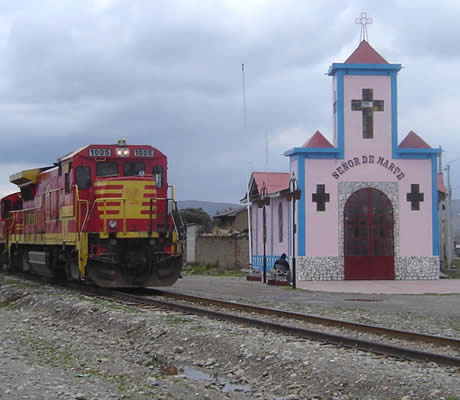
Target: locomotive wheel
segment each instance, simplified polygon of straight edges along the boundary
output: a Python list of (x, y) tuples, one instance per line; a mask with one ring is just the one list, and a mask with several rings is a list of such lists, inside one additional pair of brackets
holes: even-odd
[(76, 258), (72, 258), (67, 261), (66, 266), (66, 275), (68, 280), (71, 281), (79, 281), (81, 278), (80, 272), (78, 264), (78, 259)]

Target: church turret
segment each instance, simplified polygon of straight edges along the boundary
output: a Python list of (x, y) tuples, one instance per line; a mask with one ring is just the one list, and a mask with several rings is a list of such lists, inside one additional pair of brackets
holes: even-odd
[(334, 144), (338, 148), (340, 158), (347, 158), (353, 155), (352, 148), (365, 146), (370, 151), (376, 148), (385, 149), (386, 153), (393, 154), (397, 146), (397, 73), (401, 68), (401, 64), (390, 64), (364, 39), (344, 63), (333, 63), (329, 70), (329, 75), (333, 77), (334, 99)]

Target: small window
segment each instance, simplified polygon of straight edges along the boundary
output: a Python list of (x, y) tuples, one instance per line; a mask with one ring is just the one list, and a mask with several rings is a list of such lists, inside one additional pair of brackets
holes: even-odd
[(279, 241), (280, 243), (283, 242), (283, 210), (282, 203), (280, 203), (278, 208), (279, 234)]
[(66, 193), (70, 193), (71, 191), (71, 164), (70, 162), (63, 165), (64, 178), (65, 192)]
[(163, 186), (163, 167), (161, 166), (157, 166), (153, 167), (152, 175), (153, 175), (156, 185), (157, 188), (162, 188)]
[(113, 162), (97, 162), (96, 165), (96, 175), (97, 177), (116, 176), (118, 175), (118, 167), (117, 163)]
[(143, 162), (126, 162), (124, 166), (124, 176), (144, 176), (145, 172), (145, 166)]
[(4, 218), (8, 218), (10, 214), (11, 208), (11, 204), (10, 200), (4, 200), (2, 203), (2, 217)]
[(24, 186), (20, 188), (23, 200), (28, 201), (33, 200), (33, 194), (31, 186), (27, 185), (29, 186)]
[(85, 190), (90, 188), (91, 183), (90, 168), (86, 166), (81, 166), (76, 168), (76, 183), (79, 189), (81, 190)]
[(70, 193), (71, 189), (70, 178), (70, 173), (66, 173), (65, 176), (65, 191), (66, 193)]

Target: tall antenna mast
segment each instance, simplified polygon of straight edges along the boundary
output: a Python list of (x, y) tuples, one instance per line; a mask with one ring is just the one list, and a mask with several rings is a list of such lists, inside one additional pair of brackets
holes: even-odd
[(268, 135), (269, 134), (265, 133), (265, 169), (266, 173), (268, 169), (269, 151), (269, 142)]
[(243, 99), (243, 105), (244, 123), (244, 129), (246, 135), (247, 131), (246, 133), (247, 124), (247, 117), (246, 108), (245, 89), (245, 75), (244, 62), (242, 65), (242, 81)]
[[(247, 191), (247, 198), (246, 200), (247, 204), (248, 226), (248, 231), (249, 261), (248, 266), (252, 269), (252, 240), (251, 217), (251, 213), (250, 192), (250, 188), (249, 186), (250, 182), (248, 182)], [(244, 133), (247, 138), (247, 116), (246, 109), (245, 86), (245, 75), (244, 62), (242, 65), (242, 82), (243, 104), (243, 117)], [(250, 167), (250, 179), (252, 173)]]

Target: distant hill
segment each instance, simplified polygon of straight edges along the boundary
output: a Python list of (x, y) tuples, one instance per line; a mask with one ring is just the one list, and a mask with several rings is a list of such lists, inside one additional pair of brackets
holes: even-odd
[(201, 208), (212, 218), (216, 213), (239, 207), (242, 205), (240, 204), (224, 203), (203, 201), (193, 200), (186, 200), (182, 201), (178, 201), (178, 209), (191, 208)]

